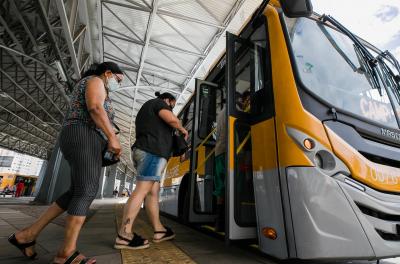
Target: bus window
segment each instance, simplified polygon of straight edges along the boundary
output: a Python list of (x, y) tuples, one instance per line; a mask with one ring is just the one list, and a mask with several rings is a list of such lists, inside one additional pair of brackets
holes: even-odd
[(211, 133), (213, 129), (213, 125), (215, 124), (216, 102), (216, 89), (205, 84), (201, 86), (199, 91), (200, 95), (200, 99), (199, 118), (199, 125), (198, 134), (199, 138), (204, 139)]

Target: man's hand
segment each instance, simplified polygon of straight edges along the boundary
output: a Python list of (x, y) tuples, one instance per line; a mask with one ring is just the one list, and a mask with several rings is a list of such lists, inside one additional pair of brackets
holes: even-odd
[(185, 128), (182, 127), (180, 130), (180, 131), (184, 136), (185, 141), (189, 140), (188, 139), (188, 135), (189, 137), (188, 132)]

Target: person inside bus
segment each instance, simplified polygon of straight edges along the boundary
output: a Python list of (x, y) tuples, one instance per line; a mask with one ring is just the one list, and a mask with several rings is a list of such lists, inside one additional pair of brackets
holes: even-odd
[(225, 167), (226, 157), (226, 110), (226, 105), (224, 100), (222, 100), (223, 107), (218, 114), (216, 120), (216, 134), (215, 157), (215, 169), (216, 171), (214, 179), (214, 191), (213, 193), (217, 200), (217, 205), (216, 210), (217, 216), (214, 229), (215, 228), (215, 232), (224, 231), (225, 219), (224, 201), (225, 193), (225, 179), (226, 171)]
[(62, 245), (53, 260), (55, 264), (69, 263), (92, 264), (97, 262), (93, 257), (89, 259), (76, 250), (78, 236), (84, 223), (91, 204), (96, 196), (102, 169), (102, 154), (105, 149), (119, 157), (121, 153), (121, 146), (113, 126), (114, 112), (109, 92), (118, 88), (124, 76), (122, 71), (116, 63), (110, 62), (105, 62), (93, 66), (85, 72), (72, 91), (70, 106), (64, 120), (59, 139), (61, 152), (71, 167), (71, 185), (69, 190), (63, 194), (31, 225), (11, 235), (8, 239), (10, 243), (19, 249), (28, 258), (35, 259), (37, 254), (34, 250), (35, 241), (43, 229), (54, 219), (66, 211), (68, 214), (66, 218), (65, 235)]
[(143, 104), (137, 115), (135, 122), (136, 128), (136, 140), (132, 148), (132, 156), (137, 172), (135, 189), (125, 205), (122, 221), (115, 242), (114, 248), (119, 249), (137, 249), (148, 248), (150, 242), (132, 231), (133, 224), (144, 200), (147, 214), (154, 230), (153, 242), (157, 243), (175, 238), (175, 235), (171, 229), (161, 224), (159, 214), (159, 196), (161, 175), (171, 155), (172, 147), (173, 130), (175, 129), (181, 132), (187, 141), (188, 133), (179, 120), (172, 112), (176, 102), (176, 98), (170, 93), (162, 93), (156, 92), (157, 98), (150, 100)]
[[(217, 123), (216, 128), (216, 134), (215, 157), (215, 171), (216, 171), (214, 179), (214, 190), (213, 194), (217, 197), (217, 202), (216, 213), (217, 215), (214, 228), (216, 232), (224, 231), (225, 227), (225, 197), (226, 161), (226, 144), (227, 140), (226, 138), (227, 134), (226, 129), (226, 107), (225, 100), (222, 100), (223, 107), (218, 114), (216, 119)], [(236, 105), (238, 110), (246, 112), (250, 112), (250, 92), (245, 90), (242, 94), (238, 93)]]

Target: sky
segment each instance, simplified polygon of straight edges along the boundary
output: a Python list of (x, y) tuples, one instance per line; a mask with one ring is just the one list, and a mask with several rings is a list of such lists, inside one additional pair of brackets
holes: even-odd
[(331, 15), (335, 18), (342, 24), (354, 33), (382, 50), (388, 50), (394, 54), (398, 61), (400, 61), (400, 0), (312, 0), (314, 11), (320, 14), (327, 14)]

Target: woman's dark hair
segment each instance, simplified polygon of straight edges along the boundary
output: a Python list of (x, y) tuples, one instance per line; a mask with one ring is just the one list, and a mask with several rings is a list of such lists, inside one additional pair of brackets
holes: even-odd
[(115, 74), (123, 74), (122, 70), (120, 68), (117, 63), (112, 62), (109, 61), (98, 64), (99, 63), (96, 63), (92, 64), (87, 71), (86, 71), (82, 74), (82, 78), (93, 75), (99, 76), (108, 70)]
[(168, 99), (172, 101), (176, 101), (176, 98), (170, 93), (166, 92), (161, 94), (160, 92), (155, 92), (156, 97), (163, 100), (166, 99)]

